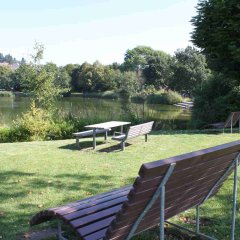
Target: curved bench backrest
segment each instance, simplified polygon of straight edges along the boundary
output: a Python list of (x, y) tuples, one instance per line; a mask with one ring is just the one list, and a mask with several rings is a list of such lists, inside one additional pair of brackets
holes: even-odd
[(144, 135), (150, 133), (150, 132), (152, 129), (153, 124), (154, 122), (152, 121), (150, 122), (149, 122), (133, 126), (130, 126), (130, 127), (127, 134), (126, 138), (128, 139), (136, 137), (140, 135)]
[[(176, 163), (175, 167), (166, 185), (165, 202), (165, 220), (178, 214), (190, 208), (202, 203), (208, 194), (211, 197), (217, 193), (222, 183), (230, 173), (217, 185), (213, 192), (211, 192), (213, 187), (231, 166), (234, 160), (240, 151), (240, 141), (230, 143), (219, 146), (174, 157), (145, 164), (140, 168), (139, 175), (136, 179), (128, 196), (128, 200), (123, 204), (122, 208), (110, 225), (107, 231), (105, 239), (110, 239), (115, 240), (126, 239), (133, 225), (148, 204), (162, 180), (170, 164)], [(160, 218), (160, 199), (158, 198), (140, 223), (135, 233), (136, 234), (159, 224)]]

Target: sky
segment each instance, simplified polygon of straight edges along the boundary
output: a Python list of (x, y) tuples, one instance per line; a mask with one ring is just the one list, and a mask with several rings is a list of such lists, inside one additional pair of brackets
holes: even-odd
[(9, 53), (18, 59), (25, 58), (29, 60), (30, 56), (33, 52), (33, 47), (35, 42), (39, 42), (43, 44), (45, 48), (44, 55), (44, 62), (53, 62), (59, 65), (65, 65), (69, 63), (76, 63), (80, 64), (86, 61), (92, 63), (97, 60), (104, 64), (110, 64), (114, 62), (123, 63), (125, 51), (140, 45), (149, 46), (157, 50), (161, 50), (173, 55), (177, 49), (186, 47), (192, 45), (190, 32), (194, 29), (190, 23), (191, 17), (196, 15), (196, 10), (197, 0), (43, 0), (39, 1), (27, 0), (12, 0), (10, 1), (0, 0), (0, 14), (1, 18), (0, 25), (0, 51), (4, 55)]

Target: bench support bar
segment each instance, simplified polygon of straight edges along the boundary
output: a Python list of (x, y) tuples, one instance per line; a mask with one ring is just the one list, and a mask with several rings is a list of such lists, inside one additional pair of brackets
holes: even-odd
[(142, 220), (147, 213), (151, 208), (158, 198), (160, 197), (160, 240), (164, 240), (164, 222), (165, 216), (164, 218), (165, 206), (165, 186), (173, 171), (175, 167), (176, 163), (172, 163), (169, 167), (164, 176), (164, 177), (159, 186), (153, 195), (151, 199), (146, 206), (136, 221), (133, 225), (126, 239), (126, 240), (130, 240), (132, 236), (134, 236), (137, 229)]
[(68, 239), (62, 236), (62, 232), (61, 223), (62, 222), (58, 221), (58, 234), (57, 232), (58, 238), (60, 240), (68, 240)]
[[(231, 164), (224, 174), (222, 176), (215, 184), (204, 199), (201, 204), (208, 200), (212, 193), (216, 188), (229, 174), (232, 169), (233, 167), (234, 169), (234, 178), (233, 195), (232, 214), (231, 236), (231, 240), (235, 240), (235, 231), (236, 213), (237, 193), (238, 165), (239, 164), (240, 152), (235, 159)], [(195, 232), (190, 230), (189, 229), (184, 227), (177, 224), (172, 223), (168, 221), (164, 221), (167, 223), (177, 228), (190, 232), (190, 233), (204, 237), (207, 239), (213, 240), (217, 240), (217, 239), (206, 235), (200, 232), (200, 205), (197, 205), (196, 208), (196, 230)]]

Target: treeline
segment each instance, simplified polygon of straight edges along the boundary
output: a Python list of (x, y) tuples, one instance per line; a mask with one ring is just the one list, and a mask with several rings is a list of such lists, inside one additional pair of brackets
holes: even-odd
[[(55, 84), (68, 88), (68, 92), (103, 92), (109, 90), (125, 92), (129, 95), (149, 89), (157, 91), (160, 90), (171, 90), (176, 91), (183, 95), (191, 97), (197, 87), (202, 85), (208, 78), (210, 73), (206, 63), (205, 56), (197, 51), (195, 48), (189, 46), (185, 49), (180, 49), (175, 52), (174, 57), (162, 51), (157, 50), (144, 46), (140, 46), (126, 51), (123, 64), (113, 63), (109, 65), (104, 65), (97, 61), (92, 64), (85, 62), (81, 65), (77, 64), (70, 64), (60, 67), (53, 63), (47, 63), (43, 66), (47, 72), (52, 74), (55, 79)], [(23, 62), (18, 69), (14, 70), (8, 67), (0, 66), (0, 89), (19, 91), (27, 91), (28, 87), (26, 83), (30, 83), (31, 73), (31, 65)]]
[(20, 61), (15, 58), (11, 55), (9, 54), (5, 55), (1, 53), (0, 54), (0, 63), (5, 63), (12, 64), (16, 63), (21, 64), (25, 64), (26, 62), (26, 61), (23, 57)]

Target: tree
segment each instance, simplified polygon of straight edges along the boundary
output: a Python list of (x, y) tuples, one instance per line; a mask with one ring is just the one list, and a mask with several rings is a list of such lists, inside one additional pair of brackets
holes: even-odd
[[(232, 111), (240, 108), (239, 94), (240, 90), (240, 33), (239, 29), (240, 21), (240, 9), (239, 0), (210, 0), (206, 1), (200, 0), (197, 6), (197, 15), (192, 18), (192, 23), (195, 27), (192, 36), (192, 40), (195, 45), (199, 47), (206, 56), (210, 68), (215, 71), (212, 78), (203, 86), (202, 90), (197, 91), (195, 95), (194, 110), (194, 122), (212, 122), (218, 120), (224, 120), (231, 110)], [(210, 109), (212, 114), (208, 114)], [(221, 91), (219, 91), (219, 87), (221, 87)]]
[(199, 53), (195, 48), (189, 46), (184, 49), (178, 49), (175, 53), (175, 60), (171, 67), (172, 69), (172, 74), (169, 80), (168, 84), (171, 89), (187, 95), (192, 96), (194, 92), (197, 87), (202, 85), (208, 78), (210, 74), (210, 70), (208, 68), (205, 57), (204, 55)]
[[(44, 47), (41, 43), (36, 43), (34, 47), (35, 52), (32, 56), (32, 61), (25, 69), (29, 75), (26, 79), (22, 79), (22, 85), (24, 88), (25, 92), (29, 93), (35, 106), (39, 108), (45, 109), (50, 112), (54, 105), (55, 99), (66, 91), (66, 89), (64, 89), (59, 85), (55, 85), (56, 74), (55, 70), (57, 70), (54, 64), (48, 64), (45, 66), (40, 64), (41, 59), (43, 58)], [(25, 65), (21, 65), (24, 67)]]
[(143, 74), (145, 78), (146, 79), (145, 84), (149, 86), (154, 86), (156, 89), (167, 88), (167, 82), (171, 74), (171, 70), (170, 65), (171, 67), (172, 58), (169, 54), (162, 53), (155, 56), (152, 56), (148, 58), (148, 64), (143, 70)]
[(234, 79), (240, 80), (240, 33), (239, 29), (240, 21), (240, 14), (239, 16), (240, 9), (239, 0), (207, 0), (200, 0), (197, 6), (197, 15), (193, 17), (191, 21), (195, 28), (192, 34), (192, 40), (195, 45), (202, 49), (203, 52), (206, 56), (211, 68), (214, 70), (221, 72)]
[(11, 76), (13, 71), (12, 71), (10, 67), (6, 66), (0, 66), (0, 89), (8, 90), (12, 90), (13, 86), (13, 82)]

